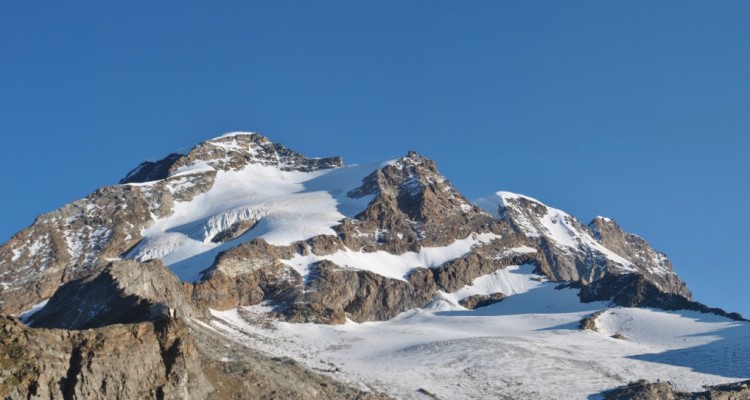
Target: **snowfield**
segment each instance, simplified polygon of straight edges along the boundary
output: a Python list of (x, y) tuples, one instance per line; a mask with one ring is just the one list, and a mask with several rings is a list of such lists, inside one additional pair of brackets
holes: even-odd
[[(335, 234), (331, 228), (339, 224), (344, 217), (352, 217), (365, 209), (372, 196), (354, 199), (345, 195), (362, 184), (362, 180), (372, 172), (396, 161), (389, 160), (379, 162), (306, 172), (282, 170), (283, 165), (271, 166), (251, 163), (239, 170), (218, 171), (213, 185), (209, 191), (197, 195), (189, 201), (175, 201), (173, 214), (157, 220), (141, 232), (144, 239), (126, 256), (141, 261), (159, 258), (184, 281), (194, 281), (200, 277), (200, 272), (209, 267), (220, 252), (256, 238), (261, 238), (274, 245), (286, 245), (322, 234)], [(211, 241), (217, 234), (242, 221), (258, 222), (254, 227), (239, 237), (224, 243)], [(177, 170), (171, 177), (182, 176), (213, 170), (212, 161), (201, 161)], [(220, 147), (232, 146), (224, 143), (209, 141), (205, 142)], [(132, 183), (129, 185), (148, 185), (153, 183)], [(185, 183), (170, 183), (174, 186)], [(255, 148), (246, 149), (253, 153)]]
[[(336, 326), (284, 323), (264, 316), (269, 309), (263, 305), (213, 313), (211, 328), (237, 341), (277, 356), (291, 357), (313, 369), (338, 379), (405, 399), (426, 399), (417, 390), (421, 388), (443, 399), (472, 399), (495, 398), (522, 399), (598, 399), (602, 391), (639, 379), (668, 381), (681, 390), (696, 391), (703, 386), (750, 378), (750, 324), (694, 312), (669, 312), (647, 309), (616, 308), (605, 311), (596, 321), (601, 332), (579, 330), (580, 319), (607, 307), (604, 303), (581, 304), (574, 289), (555, 290), (556, 285), (533, 275), (531, 265), (507, 268), (479, 278), (456, 293), (443, 294), (424, 309), (406, 311), (390, 321), (358, 323), (351, 322)], [(455, 301), (470, 294), (492, 292), (498, 290), (513, 294), (501, 302), (472, 311), (458, 306)], [(614, 333), (622, 335), (624, 339), (613, 338)]]

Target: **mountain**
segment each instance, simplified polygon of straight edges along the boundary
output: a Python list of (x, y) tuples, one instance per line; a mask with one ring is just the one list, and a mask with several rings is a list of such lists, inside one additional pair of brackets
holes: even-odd
[[(145, 371), (144, 379), (104, 394), (119, 397), (177, 397), (186, 390), (198, 398), (228, 398), (242, 391), (252, 397), (270, 396), (286, 384), (294, 388), (283, 397), (378, 398), (384, 394), (401, 398), (481, 398), (494, 395), (566, 398), (593, 395), (641, 378), (680, 377), (685, 390), (695, 391), (695, 383), (721, 384), (750, 375), (750, 362), (739, 356), (736, 368), (682, 371), (702, 354), (716, 350), (712, 342), (684, 340), (686, 348), (700, 348), (694, 356), (680, 356), (667, 367), (647, 369), (635, 359), (645, 348), (666, 352), (682, 349), (663, 338), (728, 331), (723, 341), (735, 346), (747, 331), (742, 316), (696, 303), (664, 253), (653, 250), (644, 239), (623, 231), (615, 221), (599, 216), (587, 225), (568, 214), (524, 195), (502, 192), (474, 200), (466, 199), (437, 169), (436, 163), (411, 150), (401, 158), (347, 166), (340, 157), (309, 158), (255, 133), (230, 133), (199, 144), (185, 154), (170, 154), (160, 161), (141, 163), (117, 183), (44, 215), (0, 247), (0, 313), (15, 315), (31, 328), (9, 319), (5, 345), (11, 347), (15, 336), (33, 337), (21, 344), (24, 354), (37, 353), (45, 340), (65, 355), (50, 370), (81, 361), (81, 352), (94, 340), (80, 332), (98, 332), (96, 341), (127, 346), (133, 328), (152, 330), (163, 354), (154, 368), (170, 368), (174, 352), (159, 329), (172, 329), (190, 358), (181, 379)], [(67, 367), (65, 386), (50, 387), (53, 377), (11, 357), (8, 365), (24, 366), (13, 378), (18, 385), (0, 394), (13, 397), (71, 395), (95, 397), (81, 382), (111, 382), (114, 377), (98, 375), (94, 369)], [(263, 366), (261, 388), (235, 384), (248, 378), (247, 362)], [(523, 360), (522, 368), (506, 366), (493, 373), (483, 365)], [(596, 363), (611, 346), (620, 346), (615, 361)], [(556, 362), (563, 368), (555, 380), (544, 371)], [(650, 322), (672, 327), (667, 333), (651, 329)], [(609, 337), (638, 328), (624, 340)], [(605, 327), (615, 319), (618, 327), (604, 336)], [(132, 358), (148, 349), (137, 345)], [(629, 322), (611, 316), (626, 313)], [(580, 375), (582, 383), (567, 382)], [(483, 389), (479, 382), (495, 382)]]

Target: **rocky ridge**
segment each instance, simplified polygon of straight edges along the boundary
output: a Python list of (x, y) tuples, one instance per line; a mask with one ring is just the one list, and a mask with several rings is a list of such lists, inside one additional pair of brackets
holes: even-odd
[(599, 216), (586, 226), (572, 216), (560, 210), (548, 206), (530, 197), (507, 192), (499, 192), (494, 196), (479, 199), (479, 204), (502, 221), (507, 221), (519, 235), (523, 236), (540, 248), (547, 258), (550, 269), (542, 271), (552, 279), (563, 281), (580, 281), (584, 285), (610, 275), (636, 274), (644, 276), (666, 293), (674, 293), (689, 299), (691, 295), (686, 285), (675, 273), (667, 256), (652, 249), (645, 240), (635, 235), (624, 232), (614, 220)]
[[(181, 320), (163, 319), (153, 322), (109, 326), (93, 330), (82, 331), (31, 329), (8, 317), (1, 317), (0, 322), (0, 381), (0, 395), (8, 399), (64, 398), (110, 399), (115, 398), (173, 399), (188, 397), (188, 393), (196, 398), (207, 398), (214, 389), (201, 370), (200, 358), (187, 326)], [(133, 357), (137, 357), (139, 368), (132, 368)]]
[(150, 321), (166, 317), (190, 318), (203, 316), (188, 300), (183, 285), (159, 260), (140, 263), (129, 260), (111, 262), (98, 274), (65, 283), (59, 288), (42, 309), (24, 318), (24, 322), (33, 327), (72, 329), (91, 329), (121, 323), (129, 324)]

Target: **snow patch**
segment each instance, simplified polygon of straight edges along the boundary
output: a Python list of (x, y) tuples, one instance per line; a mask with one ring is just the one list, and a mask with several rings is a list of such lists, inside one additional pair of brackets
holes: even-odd
[(18, 319), (22, 322), (26, 323), (30, 317), (39, 311), (48, 303), (49, 299), (46, 299), (32, 306), (29, 310), (25, 311), (18, 315)]
[[(619, 265), (625, 271), (636, 271), (632, 263), (604, 246), (589, 234), (575, 218), (561, 210), (550, 207), (530, 197), (514, 193), (499, 191), (493, 196), (485, 197), (478, 200), (477, 204), (487, 211), (502, 218), (505, 215), (499, 215), (497, 210), (506, 209), (514, 209), (514, 220), (521, 228), (526, 236), (533, 238), (543, 236), (557, 244), (560, 249), (570, 252), (591, 251), (597, 252)], [(532, 210), (523, 209), (516, 203), (520, 198), (534, 203), (536, 208)]]
[[(366, 164), (307, 172), (295, 171), (285, 171), (278, 167), (251, 163), (239, 170), (217, 171), (211, 189), (194, 197), (188, 201), (175, 201), (172, 213), (168, 216), (155, 219), (154, 223), (142, 231), (143, 242), (127, 256), (141, 260), (159, 258), (168, 265), (183, 279), (189, 280), (198, 278), (198, 272), (210, 267), (219, 251), (256, 238), (261, 238), (273, 245), (286, 245), (320, 235), (335, 234), (332, 228), (345, 218), (354, 216), (366, 208), (373, 197), (351, 198), (346, 194), (362, 185), (363, 179), (375, 170), (393, 161)], [(237, 239), (224, 243), (215, 243), (211, 241), (217, 234), (229, 228), (236, 223), (249, 220), (257, 221), (256, 225)], [(214, 171), (210, 160), (179, 168), (175, 175), (190, 174), (207, 170)], [(185, 187), (186, 182), (179, 180), (176, 187)], [(232, 146), (224, 143), (211, 143)]]
[(499, 239), (500, 235), (489, 233), (473, 234), (464, 239), (457, 240), (447, 246), (441, 247), (422, 247), (419, 252), (406, 252), (398, 256), (384, 251), (368, 252), (348, 250), (340, 250), (332, 254), (319, 256), (311, 252), (307, 255), (296, 254), (291, 260), (281, 260), (294, 269), (304, 277), (309, 273), (309, 266), (317, 261), (328, 260), (342, 267), (371, 271), (382, 276), (405, 281), (410, 271), (416, 268), (430, 268), (437, 267), (447, 262), (464, 256), (475, 246)]
[(491, 273), (477, 278), (469, 285), (464, 286), (461, 290), (449, 294), (443, 293), (442, 296), (456, 305), (461, 300), (474, 295), (488, 295), (496, 293), (502, 293), (508, 296), (527, 292), (540, 287), (543, 285), (543, 277), (533, 274), (534, 265), (524, 265), (522, 266), (509, 266), (505, 268), (497, 270)]

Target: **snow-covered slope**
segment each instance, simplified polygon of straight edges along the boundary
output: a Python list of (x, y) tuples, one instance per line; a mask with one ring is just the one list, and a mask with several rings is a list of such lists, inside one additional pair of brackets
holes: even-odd
[[(319, 235), (334, 234), (332, 227), (339, 224), (344, 217), (352, 217), (363, 210), (372, 198), (367, 196), (356, 198), (345, 196), (348, 192), (362, 185), (362, 180), (376, 169), (388, 165), (389, 161), (305, 171), (290, 168), (288, 163), (250, 162), (235, 169), (226, 170), (219, 168), (227, 163), (227, 159), (201, 160), (177, 168), (171, 175), (173, 177), (198, 173), (215, 173), (213, 184), (209, 190), (185, 201), (175, 201), (171, 215), (157, 219), (142, 232), (143, 240), (126, 256), (141, 261), (158, 258), (172, 267), (182, 280), (192, 281), (198, 278), (200, 271), (209, 267), (219, 252), (256, 238), (261, 238), (273, 245), (286, 245)], [(241, 143), (226, 140), (235, 137), (226, 135), (204, 143), (208, 146), (216, 146), (226, 151), (243, 151), (255, 156), (262, 145), (255, 142)], [(245, 231), (225, 242), (218, 240), (219, 235), (245, 223)], [(130, 185), (148, 185), (154, 183), (130, 183)]]
[[(605, 312), (598, 318), (599, 332), (579, 330), (580, 319), (606, 307), (604, 303), (581, 304), (574, 289), (557, 290), (554, 283), (545, 282), (531, 272), (530, 266), (508, 268), (477, 279), (472, 286), (444, 296), (448, 300), (469, 294), (499, 290), (514, 293), (501, 302), (475, 310), (440, 307), (408, 311), (389, 321), (328, 326), (270, 321), (263, 314), (268, 308), (257, 306), (214, 313), (213, 329), (240, 342), (280, 356), (291, 357), (308, 366), (336, 378), (382, 391), (402, 399), (424, 399), (420, 389), (445, 399), (524, 398), (549, 399), (597, 399), (606, 390), (639, 379), (669, 381), (679, 390), (694, 391), (706, 385), (728, 382), (750, 377), (750, 325), (716, 316), (692, 312), (669, 312), (647, 309), (616, 308)], [(612, 338), (617, 333), (624, 335), (624, 339)]]
[(479, 246), (501, 237), (497, 235), (488, 233), (486, 234), (475, 234), (463, 239), (456, 240), (450, 245), (439, 247), (423, 247), (417, 252), (407, 252), (397, 255), (382, 251), (369, 252), (355, 251), (350, 249), (340, 250), (328, 255), (317, 255), (311, 252), (306, 255), (297, 254), (292, 259), (282, 261), (298, 271), (303, 277), (307, 276), (311, 264), (324, 260), (329, 260), (342, 267), (370, 271), (382, 276), (405, 281), (409, 273), (416, 268), (432, 268), (440, 266), (447, 262), (463, 256), (470, 252), (475, 246)]
[[(289, 358), (361, 387), (387, 392), (398, 398), (483, 398), (595, 399), (603, 391), (635, 379), (667, 380), (683, 390), (750, 377), (750, 332), (742, 317), (690, 301), (688, 289), (674, 272), (668, 258), (639, 237), (625, 232), (611, 219), (598, 217), (586, 226), (571, 215), (523, 195), (499, 191), (472, 204), (438, 170), (434, 162), (412, 151), (398, 159), (348, 166), (339, 158), (307, 158), (258, 134), (233, 132), (198, 144), (189, 151), (139, 165), (118, 183), (43, 216), (0, 248), (0, 310), (36, 325), (83, 329), (90, 323), (113, 325), (164, 318), (185, 319), (246, 346)], [(201, 346), (231, 363), (234, 354), (203, 335)], [(617, 308), (613, 306), (695, 310), (668, 312), (651, 309)]]
[(476, 203), (489, 213), (512, 224), (518, 232), (538, 244), (549, 255), (555, 267), (548, 272), (560, 280), (582, 280), (589, 282), (600, 278), (605, 274), (619, 274), (636, 273), (645, 275), (663, 291), (677, 293), (690, 299), (690, 293), (685, 285), (674, 272), (666, 255), (655, 251), (643, 239), (625, 232), (611, 218), (597, 217), (588, 225), (584, 225), (574, 217), (561, 210), (548, 206), (537, 200), (527, 196), (503, 191), (499, 191), (492, 195), (478, 199)]
[(535, 238), (544, 237), (564, 251), (570, 253), (581, 252), (597, 252), (613, 262), (622, 270), (630, 272), (634, 271), (631, 262), (608, 249), (595, 240), (585, 227), (575, 218), (561, 210), (547, 206), (537, 200), (527, 196), (504, 191), (496, 192), (496, 197), (486, 197), (476, 200), (478, 204), (489, 213), (495, 214), (502, 218), (513, 214), (513, 220), (527, 237)]

